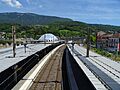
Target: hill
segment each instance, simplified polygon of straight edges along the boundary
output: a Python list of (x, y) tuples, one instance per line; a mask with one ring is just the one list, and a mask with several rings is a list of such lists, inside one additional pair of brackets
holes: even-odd
[(90, 26), (96, 30), (97, 31), (101, 31), (113, 33), (119, 32), (120, 34), (120, 26), (108, 25), (96, 24), (89, 24), (89, 26)]
[(25, 36), (30, 37), (37, 39), (43, 34), (46, 33), (52, 33), (56, 35), (56, 36), (67, 37), (72, 37), (77, 36), (86, 37), (87, 35), (88, 27), (91, 31), (91, 33), (95, 38), (96, 32), (101, 31), (103, 31), (109, 33), (116, 33), (120, 32), (120, 26), (105, 25), (99, 24), (90, 24), (78, 21), (74, 21), (70, 19), (66, 18), (62, 18), (53, 16), (47, 16), (39, 15), (31, 13), (0, 13), (0, 30), (1, 32), (5, 32), (8, 33), (4, 36), (7, 38), (11, 38), (13, 36), (10, 33), (12, 32), (11, 28), (13, 23), (17, 24), (16, 25), (17, 37), (21, 38)]
[(65, 21), (73, 21), (71, 19), (58, 17), (54, 16), (48, 16), (40, 15), (32, 13), (21, 13), (14, 12), (10, 13), (0, 13), (0, 23), (14, 24), (29, 25), (33, 25), (42, 24), (40, 25), (52, 23), (58, 21), (64, 22)]

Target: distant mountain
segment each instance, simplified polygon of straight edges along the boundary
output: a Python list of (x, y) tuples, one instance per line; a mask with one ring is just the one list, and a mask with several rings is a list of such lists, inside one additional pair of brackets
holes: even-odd
[(109, 25), (97, 24), (87, 24), (91, 27), (92, 27), (97, 31), (112, 32), (110, 33), (113, 33), (120, 32), (120, 26)]
[(34, 25), (39, 24), (44, 25), (42, 24), (47, 24), (60, 21), (62, 22), (67, 21), (73, 21), (71, 19), (58, 17), (54, 16), (48, 16), (40, 15), (32, 13), (21, 13), (14, 12), (10, 13), (0, 13), (0, 23), (5, 23), (12, 24), (16, 23), (14, 24), (28, 25)]

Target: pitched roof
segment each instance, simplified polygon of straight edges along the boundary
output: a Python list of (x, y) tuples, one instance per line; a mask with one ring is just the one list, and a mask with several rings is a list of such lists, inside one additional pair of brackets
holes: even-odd
[(116, 38), (120, 38), (120, 33), (116, 33), (115, 35), (114, 33), (112, 37)]
[(97, 36), (101, 36), (107, 33), (104, 33), (106, 32), (101, 31), (100, 30), (97, 34)]

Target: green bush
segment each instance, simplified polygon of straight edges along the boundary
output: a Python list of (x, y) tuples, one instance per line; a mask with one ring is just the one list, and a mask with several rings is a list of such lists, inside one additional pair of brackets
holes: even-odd
[(93, 51), (101, 55), (108, 57), (112, 57), (112, 54), (108, 52), (101, 49), (94, 48), (93, 50), (95, 50)]

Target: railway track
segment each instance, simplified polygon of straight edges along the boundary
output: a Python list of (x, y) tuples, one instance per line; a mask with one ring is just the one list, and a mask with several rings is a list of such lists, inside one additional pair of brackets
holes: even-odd
[[(97, 56), (93, 57), (90, 57), (90, 59), (94, 62), (108, 71), (118, 78), (120, 79), (120, 71), (119, 71), (116, 69), (110, 66), (109, 63), (106, 63), (102, 61), (101, 60), (96, 58)], [(82, 52), (84, 56), (85, 54), (87, 53), (83, 50), (81, 50), (81, 54)], [(102, 59), (104, 59), (103, 57)], [(99, 56), (98, 55), (98, 57), (99, 57)]]
[(65, 47), (65, 45), (62, 46), (58, 49), (56, 51), (52, 56), (51, 54), (51, 58), (49, 60), (44, 66), (40, 72), (35, 80), (33, 80), (33, 83), (29, 90), (61, 90), (62, 88), (62, 69), (61, 71), (62, 64), (62, 60), (63, 54)]
[[(116, 90), (119, 90), (117, 88), (120, 88), (120, 74), (119, 70), (118, 70), (110, 65), (109, 66), (109, 61), (108, 63), (106, 62), (102, 62), (104, 61), (100, 60), (100, 56), (96, 54), (97, 55), (93, 56), (90, 54), (90, 57), (86, 59), (88, 59), (88, 61), (91, 63), (88, 63), (87, 62), (82, 60), (84, 64), (85, 63), (86, 64), (88, 68), (93, 69), (92, 71), (93, 71), (96, 75), (96, 77), (97, 75), (99, 79), (103, 81), (101, 82), (106, 85), (108, 89), (113, 89), (114, 87), (114, 85), (113, 87), (111, 82), (114, 82), (112, 83), (116, 84), (117, 87), (116, 88)], [(94, 72), (94, 68), (90, 67), (89, 68), (89, 64), (92, 63), (90, 64), (96, 65), (94, 66), (98, 68), (97, 72), (99, 70), (100, 70), (105, 73), (108, 78), (107, 80), (106, 78), (99, 76), (101, 75), (96, 74), (97, 73), (95, 72)], [(82, 56), (86, 56), (86, 51), (82, 49), (77, 49), (77, 51), (75, 50), (78, 54), (78, 51)], [(104, 60), (105, 59), (101, 58), (102, 59)], [(109, 82), (106, 82), (107, 81)]]

